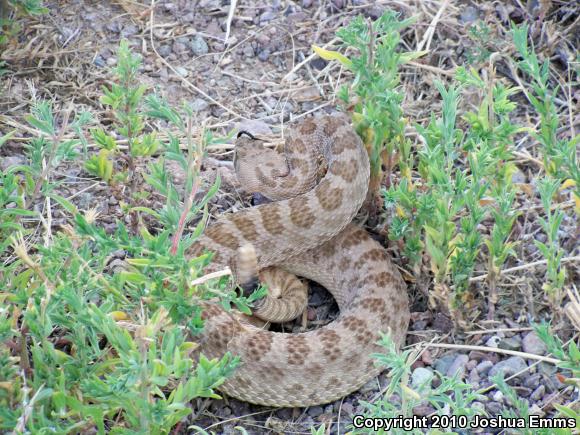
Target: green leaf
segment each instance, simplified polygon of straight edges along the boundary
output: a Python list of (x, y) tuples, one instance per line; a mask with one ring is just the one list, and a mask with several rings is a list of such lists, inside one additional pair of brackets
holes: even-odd
[(78, 213), (79, 212), (76, 206), (65, 198), (53, 192), (49, 194), (49, 197), (53, 199), (67, 211), (71, 214), (74, 215)]

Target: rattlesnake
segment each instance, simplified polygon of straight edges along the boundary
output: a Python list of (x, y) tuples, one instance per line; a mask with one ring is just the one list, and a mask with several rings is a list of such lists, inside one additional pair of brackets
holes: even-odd
[[(276, 201), (222, 216), (193, 245), (189, 255), (198, 255), (206, 250), (214, 253), (213, 267), (227, 266), (237, 259), (241, 247), (250, 246), (256, 255), (258, 268), (262, 270), (271, 266), (316, 281), (330, 291), (338, 303), (340, 314), (336, 320), (318, 330), (289, 334), (267, 331), (243, 322), (217, 305), (204, 303), (205, 326), (200, 340), (202, 352), (208, 357), (221, 357), (227, 350), (241, 357), (241, 365), (219, 389), (228, 395), (255, 404), (274, 406), (302, 407), (334, 401), (358, 389), (381, 371), (371, 354), (385, 350), (378, 346), (379, 332), (390, 332), (397, 346), (403, 342), (410, 319), (406, 287), (384, 248), (359, 227), (351, 223), (366, 196), (369, 178), (369, 159), (361, 140), (342, 117), (326, 115), (305, 120), (289, 130), (284, 155), (263, 148), (260, 142), (246, 137), (239, 138), (236, 144), (235, 166), (245, 188), (258, 191)], [(299, 287), (299, 281), (284, 273), (281, 278), (283, 286)], [(326, 166), (324, 175), (320, 174), (320, 158)]]

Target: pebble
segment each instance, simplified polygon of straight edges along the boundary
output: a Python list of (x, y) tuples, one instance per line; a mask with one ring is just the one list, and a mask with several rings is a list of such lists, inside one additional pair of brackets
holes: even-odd
[(190, 105), (191, 110), (195, 112), (199, 112), (204, 110), (208, 108), (209, 104), (204, 100), (200, 98), (196, 98)]
[(500, 403), (503, 401), (504, 397), (503, 393), (500, 391), (498, 390), (493, 393), (492, 394), (492, 400), (494, 400), (496, 402)]
[(468, 382), (474, 387), (480, 386), (479, 385), (479, 381), (480, 383), (481, 378), (478, 372), (477, 373), (477, 369), (474, 369), (470, 371), (468, 378)]
[(266, 49), (261, 50), (258, 54), (258, 59), (263, 62), (267, 61), (270, 55), (270, 50), (266, 48)]
[(255, 52), (254, 48), (251, 45), (247, 44), (249, 45), (245, 45), (242, 51), (243, 55), (246, 57), (251, 58), (255, 56)]
[(184, 15), (180, 18), (181, 22), (188, 23), (190, 23), (194, 21), (195, 19), (195, 14), (192, 12), (190, 12)]
[(493, 415), (497, 415), (501, 413), (503, 407), (500, 403), (494, 402), (489, 402), (485, 404), (485, 407), (489, 413), (493, 416)]
[(323, 413), (323, 408), (320, 406), (313, 406), (308, 409), (307, 414), (312, 417), (315, 418), (319, 416)]
[(541, 400), (544, 396), (546, 392), (546, 389), (544, 385), (540, 385), (531, 393), (530, 398), (531, 400), (537, 402)]
[(417, 367), (413, 372), (411, 376), (411, 384), (414, 388), (429, 387), (433, 378), (434, 374), (432, 370), (427, 368), (421, 367)]
[(442, 374), (446, 374), (451, 366), (455, 360), (457, 356), (456, 352), (442, 356), (435, 363), (435, 370)]
[(106, 64), (106, 62), (100, 54), (99, 54), (94, 58), (93, 63), (94, 65), (100, 68), (103, 68)]
[(172, 51), (171, 47), (167, 44), (163, 44), (158, 47), (157, 48), (158, 53), (163, 57), (165, 57), (169, 56), (172, 52)]
[(191, 49), (194, 55), (198, 56), (206, 54), (209, 52), (209, 48), (207, 42), (201, 36), (197, 35), (196, 35), (190, 43)]
[(430, 415), (436, 411), (432, 406), (426, 403), (413, 407), (413, 414), (420, 417)]
[(503, 373), (504, 377), (508, 377), (525, 369), (528, 367), (524, 359), (518, 356), (515, 356), (499, 362), (493, 366), (489, 372), (490, 377), (494, 376), (499, 373)]
[(506, 338), (505, 338), (499, 341), (498, 347), (502, 349), (509, 350), (520, 350), (522, 346), (521, 340), (518, 339), (514, 337)]
[(134, 35), (138, 33), (138, 27), (133, 24), (129, 24), (125, 26), (124, 26), (121, 32), (121, 36), (125, 38)]
[(362, 393), (367, 393), (377, 391), (377, 390), (379, 386), (376, 380), (376, 379), (373, 378), (362, 386), (359, 391)]
[(497, 348), (501, 340), (500, 336), (494, 335), (487, 340), (485, 344), (486, 346), (494, 348)]
[(543, 355), (547, 352), (547, 348), (544, 342), (540, 339), (536, 333), (532, 331), (525, 336), (522, 343), (524, 352), (533, 354), (538, 355)]
[(524, 385), (529, 388), (533, 388), (531, 389), (537, 388), (540, 383), (541, 378), (541, 374), (533, 374), (535, 375), (528, 376), (524, 381)]
[(13, 166), (24, 165), (26, 164), (26, 159), (22, 156), (9, 156), (2, 158), (0, 161), (0, 170), (5, 171), (9, 168)]
[(458, 378), (462, 378), (465, 376), (466, 366), (469, 360), (468, 355), (462, 354), (456, 357), (453, 362), (449, 367), (446, 373), (446, 375), (450, 377), (457, 376)]
[(237, 124), (237, 129), (246, 131), (253, 135), (268, 135), (272, 134), (272, 130), (269, 124), (265, 123), (264, 121), (258, 120), (246, 120)]
[(490, 361), (485, 360), (487, 361), (483, 361), (477, 365), (476, 369), (478, 373), (482, 375), (486, 375), (490, 370), (493, 366), (493, 363)]
[(543, 362), (541, 362), (538, 366), (539, 372), (547, 376), (548, 378), (552, 376), (557, 372), (557, 368), (555, 365)]
[(264, 24), (276, 18), (276, 13), (271, 10), (268, 10), (260, 15), (259, 20), (259, 24)]
[(343, 414), (349, 416), (353, 415), (354, 413), (354, 406), (349, 402), (343, 402), (341, 408), (341, 414)]
[(466, 24), (472, 23), (478, 20), (479, 18), (479, 13), (478, 9), (472, 6), (467, 6), (463, 11), (460, 16), (460, 22)]
[(178, 65), (175, 69), (178, 75), (182, 77), (186, 77), (189, 75), (189, 71), (186, 68), (179, 66)]

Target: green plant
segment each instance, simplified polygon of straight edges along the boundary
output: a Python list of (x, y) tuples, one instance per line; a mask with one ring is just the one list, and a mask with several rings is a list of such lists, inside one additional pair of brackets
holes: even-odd
[[(383, 335), (380, 344), (385, 348), (385, 352), (374, 355), (378, 363), (389, 369), (389, 383), (385, 391), (376, 402), (361, 402), (366, 411), (363, 415), (370, 419), (390, 419), (394, 420), (413, 417), (413, 409), (419, 405), (428, 403), (435, 408), (434, 414), (430, 416), (430, 421), (436, 421), (436, 416), (443, 418), (454, 416), (456, 420), (460, 417), (468, 421), (476, 415), (482, 415), (482, 409), (472, 405), (482, 397), (467, 384), (455, 377), (448, 377), (435, 373), (423, 381), (410, 385), (411, 366), (417, 357), (416, 353), (410, 350), (399, 352), (388, 335)], [(427, 427), (420, 428), (415, 425), (407, 427), (379, 428), (375, 431), (357, 427), (353, 424), (350, 428), (354, 433), (403, 434), (403, 433), (422, 434)], [(432, 386), (434, 378), (439, 378), (439, 384), (436, 388)], [(442, 427), (453, 430), (450, 426), (442, 423)], [(431, 433), (441, 433), (436, 431)]]
[(523, 87), (524, 93), (540, 117), (540, 131), (532, 133), (541, 145), (544, 167), (549, 176), (562, 180), (569, 180), (568, 184), (575, 187), (574, 195), (576, 202), (576, 211), (580, 216), (580, 162), (578, 158), (578, 144), (580, 140), (580, 135), (566, 139), (558, 139), (559, 117), (555, 103), (555, 99), (560, 87), (550, 88), (550, 66), (548, 58), (541, 64), (533, 48), (528, 47), (528, 25), (523, 25), (518, 27), (514, 25), (512, 29), (512, 35), (515, 46), (522, 59), (517, 62), (517, 67), (531, 78), (530, 89)]
[(561, 361), (558, 365), (561, 368), (571, 371), (571, 378), (566, 379), (562, 376), (564, 382), (571, 385), (580, 386), (580, 352), (577, 341), (571, 340), (569, 343), (567, 349), (565, 349), (564, 344), (559, 338), (551, 329), (549, 323), (541, 323), (533, 325), (535, 331), (538, 336), (546, 345), (548, 352)]
[[(395, 214), (388, 237), (394, 240), (405, 240), (404, 252), (412, 264), (417, 264), (425, 252), (429, 255), (435, 286), (430, 295), (432, 304), (438, 304), (454, 315), (455, 319), (461, 323), (461, 313), (457, 309), (469, 302), (469, 280), (483, 243), (487, 244), (494, 275), (490, 277), (492, 292), (489, 310), (493, 313), (495, 281), (501, 266), (512, 252), (513, 244), (506, 242), (517, 214), (511, 210), (515, 194), (511, 181), (515, 168), (512, 162), (513, 137), (520, 129), (509, 121), (509, 113), (516, 107), (508, 98), (515, 91), (498, 83), (485, 83), (475, 71), (458, 68), (457, 79), (462, 85), (446, 88), (440, 83), (435, 83), (442, 97), (441, 118), (433, 116), (427, 127), (416, 126), (423, 143), (415, 158), (409, 145), (401, 148), (399, 165), (402, 169), (402, 178), (399, 184), (383, 192), (386, 206), (395, 208)], [(459, 95), (469, 87), (479, 89), (486, 94), (476, 111), (467, 113), (462, 117), (467, 124), (464, 130), (457, 127)], [(490, 239), (483, 238), (478, 227), (489, 214), (495, 219)], [(415, 169), (420, 177), (415, 181), (411, 175)]]
[(559, 238), (558, 234), (564, 214), (559, 208), (552, 210), (552, 199), (558, 190), (561, 181), (545, 177), (539, 180), (537, 186), (540, 196), (544, 212), (546, 217), (539, 217), (539, 221), (543, 230), (547, 237), (546, 244), (538, 240), (534, 240), (535, 244), (546, 260), (547, 264), (546, 276), (547, 280), (542, 287), (550, 299), (553, 306), (559, 307), (563, 296), (561, 291), (563, 287), (566, 275), (566, 269), (560, 264), (564, 253), (559, 244)]
[(400, 30), (412, 23), (410, 19), (399, 21), (396, 13), (389, 11), (372, 23), (365, 21), (362, 16), (358, 16), (347, 26), (338, 30), (337, 35), (346, 49), (352, 53), (347, 57), (337, 52), (328, 51), (314, 46), (315, 51), (322, 57), (329, 60), (337, 60), (344, 66), (353, 72), (354, 78), (351, 85), (341, 87), (338, 96), (347, 108), (353, 112), (354, 127), (363, 140), (369, 152), (371, 167), (371, 176), (368, 199), (372, 208), (378, 198), (384, 170), (388, 186), (396, 158), (394, 154), (399, 148), (408, 145), (404, 135), (405, 122), (402, 115), (401, 104), (403, 100), (403, 94), (399, 88), (399, 66), (424, 54), (424, 52), (416, 52), (402, 53), (397, 50), (400, 40)]
[(19, 33), (20, 27), (14, 20), (10, 18), (11, 11), (13, 11), (15, 15), (41, 15), (47, 13), (48, 9), (43, 6), (42, 0), (0, 0), (0, 47), (8, 42), (9, 37)]
[[(132, 234), (121, 222), (111, 235), (98, 226), (96, 212), (92, 209), (81, 215), (73, 204), (55, 193), (58, 182), (52, 174), (63, 161), (77, 157), (84, 138), (74, 136), (91, 119), (85, 113), (69, 124), (67, 111), (60, 121), (49, 103), (41, 102), (34, 106), (28, 121), (40, 134), (31, 139), (27, 148), (28, 164), (9, 168), (0, 174), (0, 254), (4, 260), (0, 265), (0, 431), (43, 433), (48, 429), (61, 433), (94, 431), (98, 433), (169, 433), (174, 425), (192, 412), (188, 404), (194, 397), (218, 397), (215, 390), (236, 367), (238, 359), (230, 355), (210, 361), (197, 354), (195, 336), (203, 327), (201, 303), (207, 299), (218, 300), (227, 310), (231, 305), (249, 314), (249, 306), (260, 294), (240, 298), (225, 279), (199, 286), (190, 286), (212, 258), (209, 254), (190, 259), (185, 253), (203, 229), (206, 220), (202, 218), (191, 236), (181, 237), (184, 226), (203, 212), (207, 202), (217, 190), (219, 178), (199, 202), (194, 197), (202, 183), (198, 176), (205, 143), (211, 143), (213, 137), (207, 132), (200, 142), (194, 143), (192, 136), (192, 112), (186, 107), (178, 111), (153, 95), (148, 101), (149, 116), (166, 120), (186, 134), (188, 156), (181, 155), (178, 137), (168, 133), (168, 143), (157, 139), (155, 131), (140, 136), (147, 150), (153, 137), (162, 153), (161, 164), (153, 164), (145, 178), (166, 202), (161, 210), (133, 207), (131, 211), (143, 211), (160, 218), (153, 233), (142, 227)], [(40, 243), (36, 242), (22, 217), (39, 218), (32, 205), (52, 197), (68, 214), (67, 222), (58, 233), (53, 230)], [(163, 162), (175, 160), (187, 173), (185, 191), (175, 186)], [(108, 133), (92, 131), (105, 152), (117, 146)], [(125, 260), (113, 267), (111, 260), (120, 253)], [(101, 172), (109, 177), (112, 171), (105, 165)]]
[[(380, 342), (386, 351), (375, 355), (377, 362), (389, 369), (389, 382), (381, 396), (373, 402), (361, 402), (365, 409), (364, 418), (355, 419), (350, 427), (352, 433), (401, 434), (405, 433), (438, 435), (444, 433), (460, 434), (480, 427), (474, 417), (478, 416), (495, 418), (487, 413), (481, 401), (486, 399), (481, 395), (490, 388), (478, 390), (454, 377), (444, 376), (434, 371), (431, 376), (418, 376), (410, 382), (412, 365), (418, 356), (417, 351), (408, 350), (401, 352), (397, 350), (389, 336), (384, 335)], [(508, 385), (501, 372), (492, 378), (493, 386), (503, 393), (506, 399), (498, 415), (508, 418), (522, 418), (529, 423), (527, 427), (516, 432), (532, 435), (573, 435), (573, 429), (543, 429), (529, 428), (530, 407), (528, 401), (519, 397), (515, 389)], [(546, 338), (550, 351), (555, 350), (554, 355), (565, 360), (558, 366), (569, 369), (575, 365), (575, 374), (579, 369), (580, 354), (575, 344), (570, 346), (568, 354), (563, 351), (561, 342), (550, 333), (546, 325), (535, 326), (542, 339)], [(580, 423), (580, 414), (569, 406), (556, 405), (556, 416), (572, 418)], [(414, 417), (413, 409), (422, 404), (430, 404), (435, 410), (427, 417)], [(578, 379), (571, 379), (566, 382), (574, 386)], [(364, 419), (369, 423), (366, 427), (362, 424)], [(376, 426), (371, 429), (370, 423)], [(409, 424), (404, 423), (406, 417)]]
[[(132, 53), (126, 40), (121, 40), (118, 51), (118, 62), (113, 71), (117, 82), (108, 87), (103, 87), (103, 95), (100, 100), (103, 105), (109, 106), (115, 117), (114, 126), (120, 137), (126, 140), (128, 151), (126, 157), (129, 173), (131, 192), (135, 195), (137, 178), (135, 174), (135, 158), (143, 156), (151, 156), (158, 150), (160, 143), (155, 132), (144, 133), (146, 117), (141, 108), (143, 97), (148, 87), (139, 83), (137, 74), (142, 62), (141, 57)], [(86, 170), (106, 181), (123, 180), (127, 177), (121, 172), (113, 176), (113, 168), (112, 157), (121, 154), (117, 139), (111, 134), (106, 132), (101, 128), (90, 130), (93, 138), (101, 149), (98, 154), (87, 161)]]
[(491, 54), (489, 47), (492, 40), (492, 30), (484, 21), (478, 21), (469, 27), (467, 36), (473, 44), (465, 49), (465, 53), (466, 59), (468, 64), (475, 64), (484, 62), (488, 60)]

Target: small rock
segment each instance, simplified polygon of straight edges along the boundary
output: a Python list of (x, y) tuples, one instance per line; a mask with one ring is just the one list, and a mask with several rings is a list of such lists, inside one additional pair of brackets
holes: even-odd
[(172, 52), (172, 51), (171, 47), (167, 44), (164, 44), (157, 47), (157, 51), (162, 57), (166, 57), (170, 55)]
[(485, 344), (486, 346), (494, 348), (497, 348), (501, 340), (500, 336), (494, 335), (487, 340)]
[(276, 415), (279, 419), (284, 420), (291, 420), (292, 418), (292, 408), (282, 408), (276, 411)]
[(310, 8), (312, 5), (313, 1), (311, 0), (302, 0), (302, 4), (301, 4), (303, 8)]
[(433, 378), (434, 374), (432, 370), (427, 368), (419, 367), (413, 371), (411, 378), (411, 384), (414, 388), (429, 387)]
[(460, 17), (460, 22), (465, 24), (472, 23), (478, 20), (479, 18), (479, 12), (476, 7), (471, 6), (467, 6), (461, 14)]
[(243, 55), (246, 57), (251, 58), (255, 56), (255, 52), (254, 48), (251, 45), (247, 44), (249, 45), (245, 45), (242, 51)]
[(427, 326), (428, 324), (426, 320), (418, 320), (414, 322), (411, 325), (410, 329), (414, 331), (423, 331), (427, 329)]
[(483, 361), (477, 365), (476, 369), (479, 374), (482, 375), (486, 375), (490, 370), (493, 366), (493, 363), (490, 361), (485, 360), (487, 361)]
[(350, 416), (354, 414), (354, 406), (349, 402), (343, 402), (342, 406), (341, 407), (341, 414), (346, 414), (344, 415)]
[(172, 51), (173, 53), (182, 54), (188, 52), (188, 47), (185, 43), (175, 40), (172, 47)]
[(489, 352), (473, 351), (471, 351), (468, 355), (470, 359), (472, 359), (478, 361), (491, 360), (490, 356), (492, 356)]
[(490, 414), (493, 415), (497, 415), (501, 413), (503, 407), (500, 403), (494, 402), (489, 402), (485, 404), (485, 407)]
[(276, 13), (271, 10), (268, 10), (260, 15), (259, 20), (259, 24), (264, 24), (276, 18)]
[(435, 412), (437, 410), (430, 405), (426, 403), (413, 407), (413, 414), (420, 417), (429, 415)]
[(114, 273), (119, 273), (127, 269), (127, 263), (123, 260), (116, 258), (110, 262), (108, 266), (110, 270)]
[(468, 355), (461, 354), (456, 357), (453, 362), (449, 367), (446, 373), (447, 376), (451, 377), (456, 376), (459, 378), (463, 378), (465, 374), (465, 367), (469, 360)]
[(106, 25), (106, 29), (111, 32), (118, 33), (120, 32), (120, 26), (118, 21), (111, 21)]
[(310, 66), (311, 66), (315, 69), (320, 71), (321, 70), (325, 68), (328, 63), (327, 61), (320, 57), (314, 57), (310, 62)]
[(114, 251), (111, 254), (112, 257), (117, 258), (123, 259), (126, 258), (127, 253), (125, 250), (121, 249)]
[(377, 390), (379, 386), (377, 383), (376, 379), (373, 378), (361, 387), (359, 391), (362, 393), (367, 393), (377, 391)]
[(525, 174), (520, 170), (516, 170), (512, 176), (512, 183), (517, 184), (524, 184), (527, 182), (527, 178)]
[(247, 120), (240, 123), (236, 126), (238, 130), (242, 130), (247, 132), (253, 135), (268, 135), (272, 134), (271, 128), (268, 124), (263, 121), (257, 120)]
[(185, 68), (180, 66), (177, 66), (175, 69), (175, 70), (179, 76), (183, 77), (187, 77), (189, 75), (189, 71)]
[(189, 12), (181, 17), (180, 20), (185, 23), (192, 23), (195, 19), (195, 13), (191, 12)]
[(440, 312), (436, 313), (433, 319), (432, 326), (435, 330), (445, 333), (449, 332), (453, 329), (454, 325), (452, 320), (447, 316)]
[(133, 24), (129, 24), (125, 26), (124, 26), (121, 32), (121, 36), (125, 38), (134, 35), (138, 33), (138, 27)]
[(162, 5), (164, 6), (163, 7), (166, 12), (171, 12), (175, 10), (176, 9), (176, 5), (173, 3), (166, 3)]
[(117, 59), (113, 57), (109, 57), (106, 62), (108, 66), (110, 66), (111, 67), (116, 65), (117, 63)]
[(531, 400), (536, 402), (541, 400), (544, 396), (546, 391), (546, 389), (544, 385), (540, 385), (531, 393), (530, 398)]
[(204, 100), (200, 98), (196, 98), (190, 105), (191, 110), (195, 112), (199, 112), (204, 110), (208, 108), (209, 104)]
[(191, 49), (194, 55), (198, 56), (206, 54), (209, 52), (209, 48), (207, 43), (201, 36), (197, 35), (193, 38), (193, 39), (190, 44)]
[(468, 382), (474, 387), (479, 386), (479, 381), (480, 383), (481, 378), (478, 372), (477, 373), (477, 369), (474, 369), (470, 371), (468, 378)]
[(443, 356), (436, 361), (435, 364), (435, 370), (442, 374), (446, 374), (451, 366), (455, 360), (458, 354), (452, 353)]
[(514, 337), (509, 337), (511, 338), (505, 338), (499, 341), (498, 347), (502, 349), (509, 350), (517, 350), (521, 349), (522, 345), (521, 341)]
[(6, 156), (8, 157), (3, 157), (0, 161), (0, 170), (5, 171), (9, 168), (13, 166), (25, 165), (26, 163), (26, 159), (22, 156)]
[(524, 359), (518, 356), (514, 356), (500, 362), (494, 365), (489, 372), (490, 377), (494, 376), (499, 373), (503, 373), (504, 377), (507, 377), (524, 370), (528, 367)]
[(494, 392), (491, 397), (495, 402), (501, 403), (503, 400), (504, 396), (502, 392), (498, 390)]
[(93, 63), (94, 65), (100, 68), (103, 68), (106, 64), (106, 62), (103, 57), (99, 54), (94, 58)]
[(543, 362), (541, 362), (538, 366), (539, 372), (545, 375), (549, 378), (550, 377), (554, 375), (557, 371), (557, 367), (554, 365)]
[(262, 50), (258, 53), (258, 59), (263, 62), (267, 61), (270, 55), (270, 50), (267, 48)]
[(537, 415), (541, 417), (542, 417), (546, 414), (545, 413), (536, 403), (534, 403), (530, 406), (529, 413), (531, 415)]
[(311, 417), (315, 418), (319, 416), (323, 413), (323, 408), (320, 406), (313, 406), (309, 408), (307, 412)]
[(522, 343), (524, 352), (525, 352), (537, 355), (543, 355), (547, 352), (547, 348), (544, 342), (538, 337), (536, 333), (532, 331), (525, 336)]
[(82, 210), (86, 210), (90, 208), (92, 206), (94, 206), (94, 199), (93, 195), (89, 192), (84, 192), (77, 196), (77, 202), (78, 208)]
[(527, 377), (524, 381), (524, 385), (529, 388), (533, 389), (537, 388), (540, 383), (541, 375), (539, 374), (534, 374), (534, 375)]
[(331, 0), (332, 5), (337, 9), (343, 9), (346, 5), (346, 1), (344, 0)]

